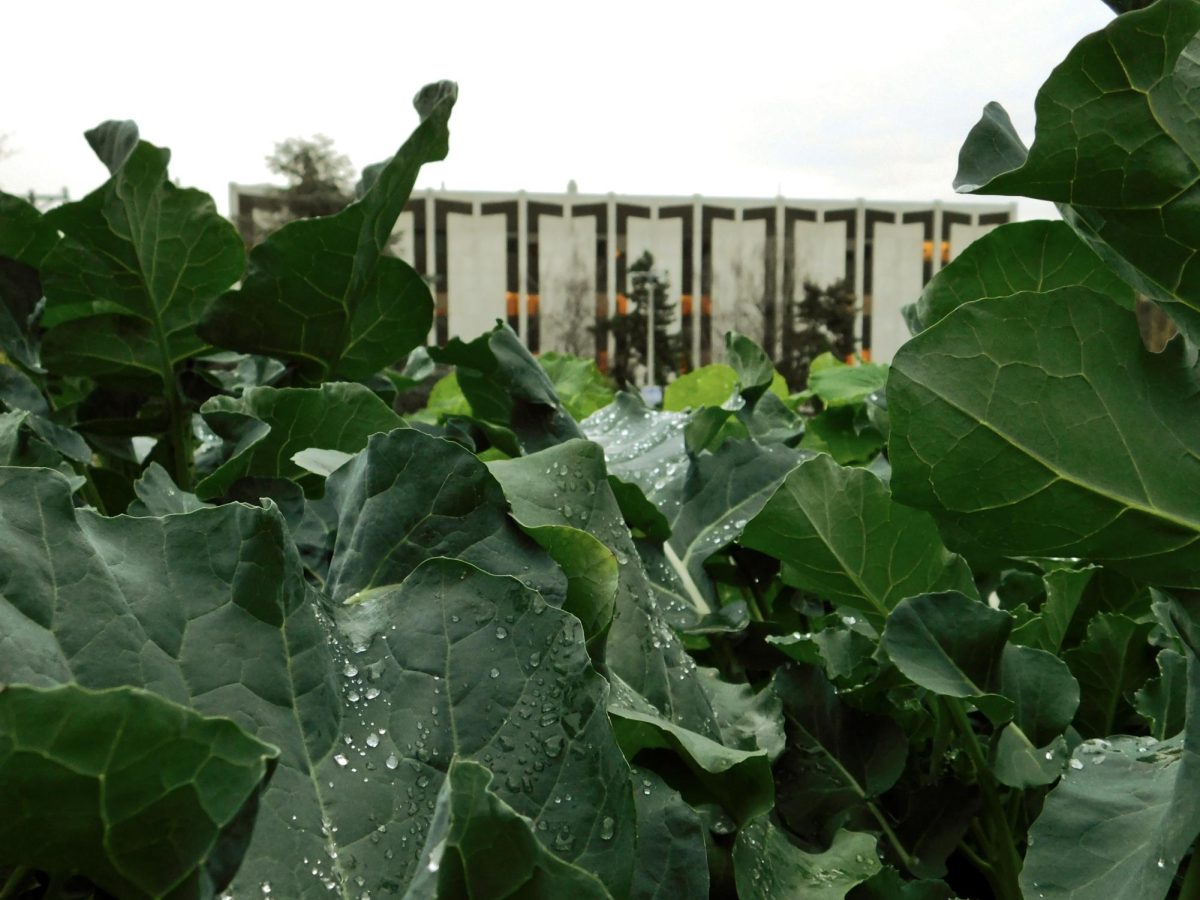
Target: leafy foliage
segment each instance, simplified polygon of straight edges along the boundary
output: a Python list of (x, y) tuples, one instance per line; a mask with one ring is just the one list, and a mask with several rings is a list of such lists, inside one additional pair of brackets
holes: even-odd
[[(997, 228), (935, 277), (909, 313), (914, 335), (890, 367), (813, 357), (804, 391), (790, 396), (767, 354), (742, 334), (726, 335), (727, 364), (697, 370), (671, 384), (662, 412), (606, 387), (585, 360), (532, 356), (508, 327), (406, 356), (429, 332), (429, 291), (382, 248), (421, 164), (444, 156), (453, 86), (432, 86), (417, 97), (423, 121), (393, 159), (368, 171), (361, 200), (333, 216), (289, 225), (252, 252), (247, 272), (209, 200), (166, 179), (166, 155), (119, 122), (88, 133), (112, 177), (93, 195), (45, 218), (14, 198), (0, 197), (0, 897), (667, 897), (1002, 898), (1155, 900), (1196, 895), (1200, 820), (1200, 627), (1197, 369), (1190, 272), (1200, 236), (1189, 214), (1200, 2), (1157, 0), (1084, 40), (1043, 88), (1035, 145), (1026, 153), (999, 108), (990, 106), (964, 148), (959, 182), (973, 190), (1019, 190), (1063, 203), (1064, 221)], [(1141, 294), (1163, 304), (1182, 328), (1160, 354), (1142, 346), (1134, 302)], [(402, 417), (391, 399), (431, 375), (431, 359), (455, 369), (424, 414)], [(205, 259), (179, 250), (191, 239), (212, 252)]]

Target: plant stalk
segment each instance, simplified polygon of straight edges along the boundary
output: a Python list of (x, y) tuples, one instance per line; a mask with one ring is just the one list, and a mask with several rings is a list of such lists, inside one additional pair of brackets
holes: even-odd
[(879, 824), (889, 843), (906, 870), (915, 875), (912, 858), (904, 848), (898, 836), (887, 821), (883, 813), (873, 801), (865, 801), (867, 808)]
[(169, 418), (169, 432), (168, 436), (171, 446), (173, 469), (172, 478), (181, 490), (190, 491), (192, 487), (191, 478), (191, 456), (190, 452), (191, 434), (191, 422), (176, 381), (172, 373), (166, 396)]
[(91, 469), (87, 464), (77, 463), (74, 466), (76, 472), (84, 478), (85, 482), (80, 491), (82, 497), (101, 514), (107, 517), (108, 513), (102, 497), (91, 475)]
[(995, 878), (989, 877), (998, 897), (1004, 900), (1022, 900), (1018, 880), (1021, 865), (1007, 815), (985, 756), (962, 703), (958, 698), (943, 697), (943, 704), (962, 740), (974, 767), (983, 798), (990, 834), (990, 847)]
[(977, 869), (990, 879), (994, 876), (994, 870), (990, 863), (989, 863), (973, 850), (965, 841), (960, 842), (958, 847)]
[(19, 865), (12, 872), (0, 891), (0, 900), (11, 900), (18, 896), (18, 892), (32, 871), (29, 866)]
[(1200, 900), (1200, 839), (1193, 847), (1193, 851), (1180, 890), (1177, 900)]
[[(911, 855), (907, 852), (899, 838), (890, 825), (882, 811), (868, 796), (866, 792), (851, 773), (847, 771), (840, 761), (819, 742), (814, 740), (814, 745), (820, 747), (827, 760), (832, 764), (847, 785), (856, 793), (879, 824), (884, 835), (905, 869), (915, 875), (912, 871), (913, 863)], [(807, 729), (790, 714), (786, 716), (797, 727), (808, 733)]]

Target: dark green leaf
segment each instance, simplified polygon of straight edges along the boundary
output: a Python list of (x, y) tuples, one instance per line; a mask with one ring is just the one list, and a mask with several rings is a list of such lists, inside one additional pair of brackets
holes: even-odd
[(786, 897), (804, 898), (808, 900), (842, 900), (854, 886), (868, 879), (880, 870), (880, 864), (875, 851), (876, 840), (872, 835), (840, 830), (829, 849), (822, 853), (808, 853), (791, 844), (784, 833), (770, 822), (768, 816), (762, 816), (740, 828), (733, 852), (738, 891), (741, 900), (775, 900)]
[(1200, 584), (1200, 418), (1196, 414), (1197, 372), (1175, 344), (1159, 355), (1144, 351), (1134, 315), (1085, 288), (1063, 288), (1053, 296), (1028, 293), (964, 306), (906, 344), (895, 357), (890, 382), (892, 488), (897, 500), (935, 513), (952, 548), (983, 555), (1083, 557), (1162, 585)]
[(550, 555), (563, 571), (567, 579), (566, 597), (562, 608), (577, 617), (583, 626), (585, 637), (590, 647), (595, 647), (594, 656), (603, 660), (603, 645), (613, 618), (619, 582), (619, 571), (616, 557), (601, 541), (587, 532), (574, 527), (553, 525), (523, 526), (526, 532)]
[(457, 365), (456, 379), (475, 416), (485, 421), (512, 429), (525, 452), (533, 452), (583, 435), (559, 398), (549, 377), (513, 331), (506, 324), (498, 323), (497, 327), (468, 343), (454, 337), (445, 347), (429, 349), (436, 362)]
[(1186, 709), (1187, 665), (1185, 656), (1168, 649), (1163, 649), (1155, 657), (1160, 676), (1149, 681), (1137, 692), (1135, 704), (1138, 712), (1150, 725), (1151, 734), (1160, 741), (1179, 733), (1183, 727)]
[[(41, 418), (25, 411), (0, 412), (0, 466), (42, 467), (58, 470), (71, 481), (73, 489), (81, 487), (85, 480), (75, 474), (74, 469), (54, 446), (43, 440), (36, 426)], [(40, 420), (43, 426), (50, 423)]]
[[(342, 842), (379, 878), (416, 873), (424, 862), (418, 847), (401, 844), (404, 863), (389, 863), (381, 845), (369, 840), (375, 821), (402, 832), (430, 827), (426, 802), (435, 796), (444, 769), (455, 756), (485, 763), (495, 777), (492, 791), (517, 813), (533, 821), (538, 840), (559, 857), (595, 873), (618, 897), (627, 890), (633, 868), (634, 813), (627, 766), (617, 747), (604, 705), (609, 689), (588, 660), (579, 623), (512, 578), (488, 574), (458, 560), (429, 559), (403, 582), (364, 594), (335, 612), (338, 632), (348, 652), (342, 663), (348, 709), (341, 752), (354, 782), (372, 774), (372, 761), (388, 773), (392, 790), (360, 789), (356, 820), (341, 820)], [(396, 802), (410, 787), (415, 788), (414, 802)]]
[(58, 233), (33, 206), (21, 199), (0, 191), (0, 351), (30, 371), (41, 372), (39, 350), (35, 326), (42, 294), (42, 288), (38, 270), (45, 257), (58, 241)]
[[(746, 403), (735, 411), (736, 420), (753, 440), (763, 445), (782, 444), (793, 446), (799, 442), (804, 432), (804, 421), (773, 392), (768, 392), (761, 395), (754, 404)], [(731, 426), (735, 423), (730, 421), (727, 425)]]
[(882, 644), (892, 662), (912, 682), (941, 696), (970, 699), (994, 721), (1004, 721), (1013, 714), (1013, 700), (997, 695), (1006, 640), (1012, 626), (1012, 616), (979, 601), (954, 591), (910, 597), (899, 603), (889, 617), (883, 633)]
[(435, 900), (453, 897), (519, 897), (540, 898), (570, 897), (582, 900), (610, 900), (611, 895), (594, 875), (553, 856), (536, 840), (531, 821), (521, 815), (489, 789), (493, 779), (489, 769), (468, 760), (455, 760), (451, 765), (438, 797), (422, 855), (425, 865), (418, 870), (404, 897), (408, 900)]
[(1082, 286), (1103, 294), (1128, 309), (1134, 309), (1134, 292), (1062, 221), (1037, 220), (1003, 225), (971, 244), (948, 266), (940, 271), (926, 286), (917, 303), (915, 313), (919, 331), (932, 326), (962, 304), (982, 299), (1002, 297), (1025, 291), (1047, 293), (1063, 287)]
[(403, 427), (404, 421), (365, 386), (349, 383), (330, 383), (317, 388), (251, 388), (238, 397), (216, 396), (201, 406), (201, 413), (216, 432), (234, 445), (230, 457), (196, 485), (197, 496), (207, 499), (222, 495), (240, 478), (253, 476), (299, 478), (306, 470), (291, 459), (298, 451), (315, 448), (354, 453), (364, 448), (370, 435)]
[(1146, 641), (1151, 625), (1147, 623), (1139, 623), (1121, 614), (1105, 613), (1093, 617), (1088, 626), (1086, 639), (1077, 647), (1066, 652), (1063, 656), (1080, 685), (1081, 699), (1075, 725), (1083, 737), (1104, 737), (1126, 729), (1126, 724), (1132, 717), (1132, 700), (1134, 693), (1152, 674), (1152, 652)]
[(614, 679), (614, 689), (609, 711), (617, 738), (627, 758), (633, 759), (643, 750), (664, 749), (672, 751), (685, 763), (700, 792), (715, 800), (740, 822), (769, 810), (774, 805), (774, 789), (769, 751), (751, 744), (741, 747), (724, 743), (725, 735), (718, 735), (718, 740), (680, 726), (665, 718), (618, 679)]
[(688, 416), (675, 412), (659, 412), (648, 409), (639, 397), (625, 392), (618, 394), (615, 402), (581, 423), (584, 436), (602, 446), (609, 473), (640, 487), (647, 498), (671, 518), (682, 481), (688, 469), (683, 436)]
[(1119, 14), (1143, 8), (1149, 5), (1155, 0), (1103, 0), (1109, 7)]
[(157, 463), (151, 463), (134, 484), (133, 488), (138, 500), (129, 506), (128, 514), (135, 516), (162, 516), (189, 512), (210, 506), (197, 498), (194, 494), (181, 490), (172, 480), (168, 472)]
[(712, 447), (719, 437), (728, 435), (730, 428), (730, 417), (734, 415), (733, 410), (718, 406), (705, 406), (697, 409), (689, 416), (684, 434), (685, 446), (689, 456), (696, 457), (704, 450)]
[(722, 741), (726, 746), (765, 751), (772, 762), (782, 753), (785, 744), (784, 723), (781, 701), (775, 692), (765, 688), (759, 689), (744, 683), (733, 683), (722, 680), (717, 669), (697, 668), (696, 676), (704, 686), (714, 709)]
[(800, 448), (829, 454), (838, 464), (844, 465), (869, 462), (886, 444), (886, 438), (880, 431), (867, 422), (860, 408), (844, 406), (826, 410), (807, 420), (805, 434), (800, 443)]
[(610, 475), (608, 481), (620, 508), (621, 514), (635, 535), (659, 542), (667, 540), (671, 533), (670, 525), (664, 515), (651, 503), (638, 485)]
[(96, 155), (104, 164), (111, 174), (115, 175), (138, 148), (139, 142), (139, 131), (136, 123), (131, 120), (109, 120), (84, 133), (85, 137)]
[[(717, 609), (716, 595), (703, 565), (710, 556), (738, 539), (747, 525), (773, 496), (786, 476), (807, 458), (806, 454), (780, 446), (764, 446), (748, 441), (732, 441), (722, 445), (715, 453), (703, 455), (688, 466), (676, 503), (665, 503), (672, 534), (664, 550), (667, 559), (685, 588), (687, 601), (705, 613)], [(668, 466), (661, 473), (668, 479), (672, 473)], [(659, 495), (667, 495), (668, 484)]]
[(49, 413), (50, 409), (41, 391), (35, 383), (20, 370), (10, 365), (0, 364), (0, 401), (13, 410), (21, 410), (41, 414)]
[(713, 718), (712, 702), (696, 679), (694, 665), (667, 624), (667, 611), (657, 605), (636, 549), (608, 483), (603, 450), (596, 444), (575, 439), (519, 459), (489, 463), (489, 468), (500, 484), (517, 520), (527, 526), (567, 527), (584, 530), (600, 541), (616, 558), (618, 573), (615, 615), (606, 648), (607, 666), (659, 714), (681, 726), (717, 741), (720, 735)]
[(871, 660), (877, 647), (878, 635), (869, 624), (854, 617), (846, 617), (850, 624), (830, 624), (818, 631), (766, 637), (767, 642), (797, 661), (821, 666), (829, 679), (853, 679)]
[(1079, 685), (1064, 662), (1050, 652), (1011, 644), (1003, 647), (999, 692), (1013, 702), (1013, 721), (1004, 727), (997, 740), (993, 772), (1001, 783), (1020, 789), (1052, 783), (1063, 771), (1068, 753), (1063, 735), (1075, 715), (1080, 699)]
[(827, 679), (813, 665), (780, 669), (773, 681), (773, 690), (782, 699), (789, 727), (790, 745), (776, 767), (779, 796), (778, 812), (792, 830), (817, 844), (833, 836), (825, 832), (840, 825), (848, 816), (866, 809), (864, 805), (895, 785), (904, 771), (908, 748), (907, 739), (901, 727), (887, 717), (861, 711), (842, 702)]
[(1180, 309), (1182, 326), (1192, 331), (1200, 301), (1200, 266), (1193, 213), (1200, 186), (1200, 134), (1195, 127), (1198, 108), (1194, 87), (1200, 68), (1195, 41), (1200, 28), (1200, 6), (1190, 0), (1161, 0), (1143, 10), (1119, 16), (1103, 30), (1081, 40), (1041, 88), (1036, 101), (1037, 123), (1034, 143), (1027, 153), (1002, 107), (990, 103), (962, 147), (955, 187), (961, 191), (991, 194), (1017, 194), (1058, 202), (1069, 225), (1137, 290)]
[(902, 598), (941, 589), (975, 590), (966, 564), (943, 547), (933, 521), (925, 514), (894, 503), (878, 478), (863, 469), (844, 469), (822, 454), (796, 468), (758, 514), (747, 526), (741, 544), (779, 558), (787, 564), (789, 581), (838, 604), (863, 612), (878, 627)]
[(1079, 706), (1080, 688), (1067, 665), (1055, 655), (1041, 650), (1009, 644), (1002, 653), (999, 689), (1004, 696), (1013, 701), (1013, 721), (1035, 745), (1041, 746), (1063, 733), (1071, 723)]
[[(199, 190), (177, 188), (166, 174), (170, 152), (139, 140), (104, 160), (116, 166), (106, 184), (82, 200), (55, 208), (44, 220), (65, 235), (42, 261), (41, 274), (47, 303), (41, 323), (48, 329), (42, 346), (45, 363), (57, 373), (92, 376), (128, 388), (132, 383), (154, 392), (172, 389), (176, 366), (206, 349), (195, 327), (208, 303), (242, 275), (245, 260), (242, 242), (233, 226), (217, 212), (213, 199)], [(100, 153), (104, 151), (97, 138), (113, 129), (125, 131), (133, 123), (107, 123), (89, 137)]]
[(228, 393), (240, 395), (249, 388), (273, 385), (283, 377), (288, 369), (277, 360), (266, 356), (219, 352), (202, 357), (203, 368), (198, 369), (199, 375)]
[(1195, 737), (1159, 742), (1151, 739), (1119, 736), (1106, 741), (1088, 741), (1075, 750), (1068, 773), (1048, 795), (1041, 814), (1029, 831), (1029, 847), (1020, 878), (1024, 896), (1053, 900), (1090, 900), (1099, 896), (1116, 900), (1147, 900), (1166, 897), (1180, 860), (1200, 828), (1200, 811), (1195, 800), (1200, 793), (1200, 754)]
[(776, 374), (774, 367), (769, 357), (762, 348), (749, 338), (734, 331), (725, 334), (726, 353), (729, 364), (736, 374), (741, 394), (747, 404), (754, 405), (771, 386)]
[(328, 477), (327, 489), (337, 513), (336, 544), (324, 591), (337, 602), (373, 588), (401, 583), (421, 562), (433, 557), (458, 558), (493, 573), (512, 575), (540, 593), (551, 605), (562, 606), (566, 595), (567, 580), (553, 560), (506, 515), (506, 502), (501, 488), (483, 463), (456, 444), (405, 428), (369, 437), (366, 449)]
[(428, 286), (410, 265), (385, 253), (394, 224), (407, 202), (422, 164), (443, 159), (448, 151), (448, 120), (458, 92), (456, 86), (447, 81), (425, 87), (415, 100), (422, 121), (398, 152), (377, 170), (369, 190), (359, 200), (333, 216), (290, 222), (253, 249), (242, 288), (222, 295), (207, 312), (200, 331), (212, 344), (243, 352), (270, 355), (292, 362), (302, 378), (311, 383), (333, 380), (364, 380), (424, 342), (432, 323), (433, 305)]
[(629, 900), (680, 900), (684, 898), (703, 898), (709, 896), (709, 869), (706, 854), (704, 827), (700, 817), (658, 776), (650, 770), (634, 768), (632, 780), (638, 827), (637, 861)]
[[(455, 754), (486, 763), (498, 780), (495, 790), (508, 805), (541, 825), (535, 834), (553, 852), (598, 874), (620, 896), (630, 881), (634, 844), (628, 772), (605, 713), (608, 686), (590, 667), (579, 622), (513, 578), (485, 573), (460, 560), (432, 559), (413, 572), (400, 571), (393, 556), (356, 553), (333, 561), (343, 583), (371, 584), (373, 576), (408, 575), (402, 585), (384, 584), (328, 615), (303, 582), (299, 564), (277, 511), (236, 504), (160, 518), (102, 517), (73, 509), (63, 480), (42, 470), (0, 469), (0, 642), (0, 680), (43, 684), (75, 680), (87, 686), (140, 685), (207, 714), (224, 714), (282, 750), (233, 893), (256, 893), (264, 881), (283, 897), (323, 897), (363, 875), (367, 892), (401, 891), (420, 863), (419, 850), (443, 775)], [(425, 511), (439, 508), (437, 479), (408, 499)], [(617, 822), (616, 837), (604, 840), (606, 816)]]
[(1098, 570), (1092, 566), (1081, 569), (1060, 569), (1047, 573), (1042, 579), (1045, 589), (1045, 597), (1035, 617), (1014, 627), (1011, 636), (1012, 643), (1033, 647), (1053, 653), (1058, 653), (1083, 595)]
[(209, 718), (145, 691), (123, 688), (94, 692), (73, 685), (44, 689), (0, 684), (0, 809), (0, 867), (21, 863), (57, 875), (83, 875), (120, 898), (210, 898), (232, 878), (252, 830), (260, 791), (273, 770), (278, 750), (250, 736), (230, 720)]
[(954, 894), (950, 887), (943, 882), (930, 880), (904, 881), (898, 871), (889, 867), (884, 867), (881, 871), (854, 889), (848, 896), (850, 900), (952, 900)]
[(903, 780), (884, 798), (886, 812), (896, 823), (895, 828), (899, 841), (909, 854), (912, 873), (921, 878), (941, 878), (947, 874), (947, 861), (956, 851), (969, 829), (971, 821), (979, 813), (980, 801), (978, 789), (965, 785), (947, 772), (931, 783), (914, 785)]

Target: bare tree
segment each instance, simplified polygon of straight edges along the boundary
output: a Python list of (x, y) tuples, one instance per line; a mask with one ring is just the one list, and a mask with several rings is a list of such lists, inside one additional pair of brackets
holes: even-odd
[(594, 352), (595, 287), (588, 275), (586, 263), (578, 247), (574, 247), (566, 275), (558, 282), (562, 289), (563, 302), (561, 308), (543, 318), (543, 341), (549, 349), (580, 356), (591, 357)]
[(763, 339), (765, 318), (765, 293), (761, 278), (765, 270), (764, 261), (767, 250), (765, 242), (754, 245), (747, 253), (740, 254), (731, 263), (734, 279), (734, 307), (731, 315), (726, 320), (734, 330), (751, 337), (757, 342)]

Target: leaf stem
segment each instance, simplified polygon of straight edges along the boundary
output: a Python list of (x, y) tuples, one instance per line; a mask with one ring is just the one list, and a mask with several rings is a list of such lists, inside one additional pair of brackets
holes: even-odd
[(191, 491), (191, 456), (190, 452), (191, 434), (191, 418), (186, 409), (173, 372), (166, 390), (166, 396), (169, 418), (169, 427), (168, 438), (171, 444), (173, 469), (172, 478), (182, 491)]
[(851, 773), (845, 768), (834, 754), (822, 743), (791, 713), (785, 713), (786, 717), (809, 738), (814, 746), (818, 747), (840, 775), (845, 784), (855, 792), (879, 824), (884, 834), (899, 860), (908, 871), (915, 875), (913, 858), (906, 850), (881, 809), (869, 798), (865, 790)]
[(913, 871), (914, 862), (910, 854), (904, 848), (898, 836), (891, 827), (883, 813), (874, 802), (867, 800), (865, 802), (868, 809), (879, 824), (889, 843), (906, 870), (915, 875)]
[(18, 865), (12, 872), (0, 890), (0, 900), (11, 900), (19, 895), (17, 893), (32, 871), (31, 867), (24, 865)]
[(91, 469), (87, 464), (77, 463), (74, 467), (77, 473), (86, 480), (80, 490), (81, 496), (102, 515), (108, 515), (103, 499), (91, 475)]
[(766, 621), (762, 605), (763, 598), (755, 582), (753, 575), (736, 553), (732, 553), (731, 557), (737, 570), (743, 579), (743, 595), (746, 599), (752, 620), (762, 622)]
[(994, 870), (993, 876), (989, 878), (999, 898), (1010, 898), (1020, 900), (1021, 896), (1018, 880), (1021, 864), (1010, 827), (1007, 814), (997, 790), (997, 786), (977, 737), (971, 725), (962, 701), (957, 698), (943, 697), (942, 701), (972, 761), (983, 798), (990, 834), (990, 848)]
[(737, 659), (736, 654), (723, 635), (711, 635), (710, 644), (720, 661), (724, 663), (722, 671), (725, 676), (732, 680), (745, 681), (746, 677), (744, 668)]
[(1193, 845), (1193, 851), (1178, 896), (1178, 900), (1200, 900), (1200, 839)]
[(979, 855), (964, 840), (959, 844), (959, 848), (975, 867), (982, 873), (990, 879), (994, 876), (994, 870), (990, 863), (989, 863)]
[(702, 614), (710, 614), (714, 610), (702, 595), (687, 568), (681, 560), (668, 540), (663, 545), (664, 556), (681, 581), (689, 598), (696, 610)]

